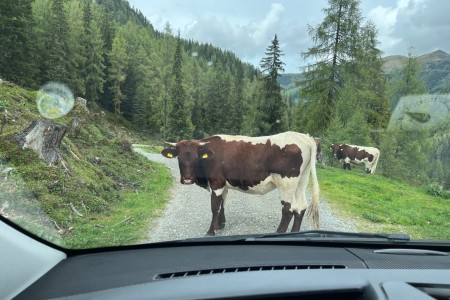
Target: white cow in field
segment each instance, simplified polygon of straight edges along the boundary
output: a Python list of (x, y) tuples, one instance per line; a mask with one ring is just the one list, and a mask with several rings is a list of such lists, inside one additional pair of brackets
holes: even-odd
[(344, 163), (343, 165), (343, 169), (351, 169), (350, 162), (358, 163), (364, 163), (366, 168), (366, 172), (372, 174), (375, 172), (379, 158), (380, 152), (378, 148), (344, 144), (331, 144), (330, 147), (335, 158)]

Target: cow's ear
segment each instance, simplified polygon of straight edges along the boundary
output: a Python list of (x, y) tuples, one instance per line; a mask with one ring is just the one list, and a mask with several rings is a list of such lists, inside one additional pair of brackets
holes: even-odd
[(178, 154), (176, 149), (168, 148), (164, 149), (161, 152), (162, 155), (168, 158), (172, 158), (177, 156)]
[(200, 149), (199, 152), (199, 158), (202, 159), (207, 159), (211, 158), (214, 154), (214, 152), (208, 149)]

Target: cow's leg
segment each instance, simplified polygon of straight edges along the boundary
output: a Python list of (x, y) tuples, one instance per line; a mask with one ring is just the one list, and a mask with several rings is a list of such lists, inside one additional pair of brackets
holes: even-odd
[(222, 199), (223, 199), (221, 204), (221, 208), (219, 214), (219, 222), (218, 229), (223, 229), (225, 226), (226, 221), (225, 216), (224, 208), (227, 195), (228, 191), (228, 189), (224, 189), (223, 193), (222, 194)]
[(279, 226), (277, 230), (277, 233), (285, 233), (293, 216), (293, 212), (290, 211), (291, 205), (289, 202), (281, 201), (282, 206), (283, 204), (282, 213), (282, 217)]
[(347, 166), (347, 163), (344, 162), (343, 165), (343, 169), (345, 170)]
[(226, 223), (224, 209), (223, 201), (220, 209), (219, 214), (218, 229), (223, 229), (225, 226), (225, 221)]
[(221, 195), (217, 196), (215, 192), (213, 191), (212, 190), (211, 197), (211, 205), (212, 219), (210, 227), (206, 235), (209, 236), (214, 236), (215, 234), (215, 230), (219, 228), (219, 214), (221, 209), (221, 205), (223, 200)]
[(309, 176), (310, 170), (308, 167), (300, 176), (298, 183), (296, 188), (294, 197), (291, 203), (292, 205), (291, 207), (294, 213), (294, 221), (290, 232), (296, 232), (300, 231), (302, 221), (306, 210), (308, 206), (306, 199), (306, 191), (309, 180)]
[(291, 229), (291, 232), (295, 232), (300, 231), (301, 224), (306, 210), (306, 208), (299, 213), (296, 211), (295, 210), (293, 214), (294, 216), (294, 221), (293, 225)]
[(350, 158), (348, 157), (347, 157), (343, 160), (344, 162), (344, 167), (342, 168), (346, 169), (351, 170), (350, 162), (351, 162)]

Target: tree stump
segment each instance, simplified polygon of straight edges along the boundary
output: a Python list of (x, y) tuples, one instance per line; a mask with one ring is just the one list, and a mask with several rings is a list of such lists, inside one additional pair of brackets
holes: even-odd
[(37, 120), (39, 121), (34, 121), (25, 129), (15, 135), (16, 140), (22, 149), (30, 148), (31, 149), (38, 154), (38, 156), (50, 165), (54, 165), (58, 161), (62, 159), (60, 152), (60, 145), (63, 138), (66, 133), (68, 128), (66, 125), (44, 120)]

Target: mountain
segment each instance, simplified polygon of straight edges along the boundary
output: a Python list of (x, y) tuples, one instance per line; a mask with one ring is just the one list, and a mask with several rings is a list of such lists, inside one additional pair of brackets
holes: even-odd
[[(450, 82), (450, 54), (442, 50), (437, 50), (430, 53), (424, 54), (418, 57), (421, 64), (421, 71), (420, 75), (425, 81), (428, 89), (430, 93), (438, 93), (449, 92), (450, 87), (448, 86), (448, 82)], [(295, 99), (298, 95), (298, 89), (295, 85), (295, 81), (300, 81), (302, 77), (301, 74), (293, 73), (281, 74), (278, 81), (287, 94), (294, 95)], [(391, 55), (383, 58), (383, 70), (388, 74), (397, 74), (402, 68), (407, 58), (406, 56), (398, 55)]]
[(401, 68), (403, 65), (404, 59), (405, 61), (407, 57), (406, 56), (398, 55), (390, 55), (392, 56), (387, 56), (383, 58), (383, 68), (386, 73), (389, 73), (396, 70), (401, 69)]
[[(390, 55), (392, 56), (387, 56), (383, 58), (383, 69), (387, 72), (395, 71), (400, 69), (403, 65), (407, 58), (407, 56), (397, 55)], [(445, 62), (450, 61), (450, 55), (444, 51), (440, 50), (435, 51), (427, 54), (424, 54), (418, 57), (421, 63), (426, 65), (431, 63), (440, 62)]]
[(296, 82), (298, 82), (302, 80), (302, 74), (296, 73), (286, 73), (280, 75), (277, 80), (283, 89), (284, 93), (284, 95), (289, 95), (291, 98), (296, 99), (299, 97), (299, 88), (296, 87)]
[(422, 62), (426, 63), (440, 61), (446, 61), (450, 60), (450, 54), (447, 53), (441, 50), (437, 50), (433, 52), (428, 54), (425, 54), (419, 57), (422, 61)]
[(299, 73), (286, 73), (280, 75), (277, 80), (280, 85), (285, 89), (289, 89), (295, 87), (295, 82), (300, 80), (301, 76)]
[[(429, 92), (432, 93), (445, 93), (449, 92), (449, 87), (448, 82), (450, 78), (450, 55), (444, 51), (440, 50), (437, 50), (433, 52), (421, 55), (418, 57), (421, 64), (421, 70), (420, 75), (425, 82)], [(393, 55), (382, 58), (384, 62), (383, 69), (388, 74), (398, 74), (405, 62), (407, 58), (406, 56), (397, 55)]]

